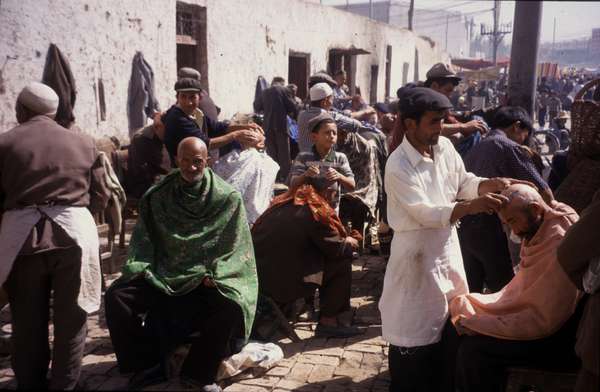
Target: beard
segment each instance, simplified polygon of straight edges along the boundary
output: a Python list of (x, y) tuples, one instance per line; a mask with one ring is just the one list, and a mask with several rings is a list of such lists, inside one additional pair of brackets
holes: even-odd
[(525, 240), (530, 241), (535, 235), (537, 233), (543, 222), (543, 219), (541, 215), (537, 217), (532, 214), (534, 213), (527, 211), (527, 228), (516, 235)]
[(203, 177), (203, 172), (195, 173), (188, 173), (180, 172), (181, 177), (188, 183), (192, 184), (197, 183), (201, 181)]

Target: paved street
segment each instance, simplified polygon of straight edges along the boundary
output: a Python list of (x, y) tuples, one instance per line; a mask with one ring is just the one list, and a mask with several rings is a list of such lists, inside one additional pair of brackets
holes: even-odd
[[(365, 330), (364, 335), (348, 339), (325, 339), (313, 338), (315, 323), (296, 323), (295, 328), (302, 341), (294, 344), (288, 339), (283, 339), (278, 342), (286, 357), (262, 376), (243, 373), (232, 380), (227, 380), (225, 392), (300, 391), (314, 392), (327, 391), (387, 391), (389, 383), (387, 368), (387, 346), (380, 336), (380, 320), (377, 303), (382, 286), (385, 260), (378, 256), (363, 256), (353, 263), (353, 282), (352, 305), (354, 309), (354, 323)], [(89, 329), (80, 383), (81, 390), (121, 390), (127, 387), (128, 378), (119, 374), (107, 329), (103, 309), (88, 318)], [(16, 385), (9, 357), (0, 358), (0, 389), (15, 389)], [(187, 390), (177, 378), (168, 382), (150, 387), (145, 390)], [(2, 332), (10, 333), (10, 312), (7, 306), (0, 314)], [(118, 274), (107, 275), (107, 285), (117, 278)]]

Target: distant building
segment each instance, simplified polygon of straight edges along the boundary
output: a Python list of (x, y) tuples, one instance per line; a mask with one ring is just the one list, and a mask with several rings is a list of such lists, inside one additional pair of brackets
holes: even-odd
[[(469, 57), (469, 37), (472, 27), (461, 12), (438, 9), (423, 9), (415, 8), (413, 18), (413, 29), (417, 35), (430, 38), (453, 57)], [(410, 6), (409, 1), (397, 0), (386, 0), (384, 1), (373, 1), (370, 5), (369, 1), (336, 6), (336, 8), (364, 16), (369, 16), (378, 21), (404, 28), (408, 28), (408, 13)]]
[(359, 86), (366, 101), (381, 101), (395, 94), (396, 89), (406, 82), (424, 78), (426, 72), (434, 63), (449, 60), (442, 44), (433, 45), (412, 32), (318, 4), (319, 0), (241, 0), (233, 1), (211, 0), (164, 0), (158, 1), (136, 0), (70, 1), (7, 0), (1, 2), (0, 23), (0, 46), (5, 62), (0, 71), (0, 133), (15, 125), (14, 105), (19, 92), (29, 81), (41, 79), (49, 43), (56, 44), (68, 60), (76, 83), (77, 97), (74, 109), (77, 125), (86, 132), (95, 136), (112, 135), (125, 139), (128, 135), (127, 100), (132, 60), (137, 51), (141, 51), (154, 72), (156, 96), (163, 111), (175, 102), (174, 85), (179, 67), (192, 66), (201, 72), (203, 85), (217, 105), (222, 108), (221, 118), (229, 118), (238, 111), (251, 112), (257, 78), (260, 74), (269, 81), (275, 76), (282, 76), (299, 87), (299, 97), (306, 97), (308, 75), (321, 70), (336, 71), (344, 68), (349, 76), (349, 87)]
[(600, 28), (596, 28), (592, 29), (592, 34), (591, 38), (589, 42), (589, 53), (591, 60), (596, 61), (600, 61)]

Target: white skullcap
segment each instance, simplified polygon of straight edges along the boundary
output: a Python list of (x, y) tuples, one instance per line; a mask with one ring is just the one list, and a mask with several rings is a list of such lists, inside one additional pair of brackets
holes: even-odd
[(318, 83), (314, 85), (314, 86), (310, 88), (310, 100), (314, 102), (314, 101), (318, 101), (322, 100), (331, 95), (333, 95), (333, 91), (331, 87), (326, 83)]
[(59, 104), (59, 97), (52, 88), (44, 84), (37, 82), (32, 82), (21, 90), (18, 96), (17, 101), (33, 112), (40, 115), (53, 116), (55, 115)]

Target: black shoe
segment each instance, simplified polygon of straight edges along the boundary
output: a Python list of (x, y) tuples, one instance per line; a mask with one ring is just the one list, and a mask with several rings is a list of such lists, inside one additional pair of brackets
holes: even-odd
[(365, 332), (357, 327), (351, 326), (327, 326), (319, 323), (315, 330), (315, 337), (328, 338), (345, 338), (363, 334)]
[(167, 381), (167, 377), (164, 370), (164, 366), (160, 363), (152, 367), (138, 372), (133, 375), (129, 381), (128, 386), (128, 390), (140, 390), (148, 386), (158, 384)]

